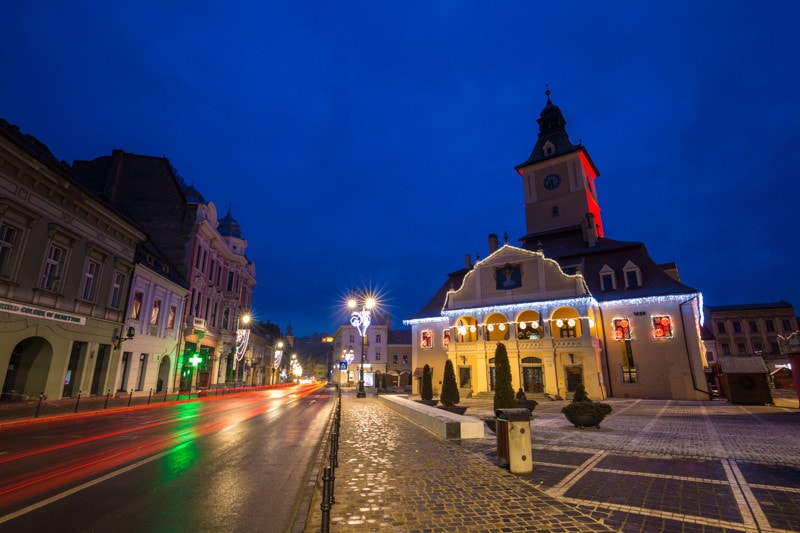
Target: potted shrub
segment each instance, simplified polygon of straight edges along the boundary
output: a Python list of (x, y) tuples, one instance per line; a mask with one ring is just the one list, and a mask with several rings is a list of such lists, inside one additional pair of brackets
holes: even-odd
[(435, 406), (438, 402), (437, 400), (433, 400), (432, 373), (429, 365), (425, 364), (423, 368), (422, 379), (422, 387), (420, 393), (421, 398), (418, 402), (431, 406)]
[(592, 401), (588, 396), (586, 392), (583, 383), (576, 388), (572, 402), (562, 408), (562, 412), (569, 421), (576, 427), (582, 429), (586, 427), (599, 427), (600, 423), (612, 410), (611, 406), (605, 403)]
[(447, 410), (459, 414), (464, 414), (468, 407), (456, 406), (460, 401), (460, 395), (457, 384), (452, 361), (448, 358), (445, 363), (443, 379), (442, 390), (440, 395), (441, 409)]
[[(506, 348), (503, 343), (498, 343), (495, 352), (495, 373), (494, 410), (508, 408), (513, 408), (517, 407), (511, 379), (511, 370)], [(493, 432), (495, 431), (496, 419), (492, 417), (485, 420), (486, 423)]]
[(539, 403), (534, 399), (528, 400), (521, 386), (517, 393), (515, 398), (516, 402), (516, 406), (519, 408), (526, 408), (532, 413), (535, 408)]

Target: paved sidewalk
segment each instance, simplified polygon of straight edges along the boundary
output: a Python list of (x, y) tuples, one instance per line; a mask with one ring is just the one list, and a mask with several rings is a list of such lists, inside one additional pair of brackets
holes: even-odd
[[(610, 399), (614, 411), (598, 429), (575, 430), (559, 412), (565, 401), (539, 403), (531, 423), (533, 439), (533, 474), (515, 475), (497, 466), (496, 438), (487, 428), (484, 439), (447, 442), (420, 428), (373, 397), (357, 400), (347, 391), (343, 395), (339, 464), (335, 472), (335, 503), (330, 510), (330, 531), (380, 531), (413, 532), (460, 531), (574, 531), (675, 532), (800, 531), (800, 410), (795, 407), (733, 405), (724, 401), (688, 402)], [(320, 490), (316, 491), (304, 531), (321, 531)], [(492, 415), (491, 400), (467, 399), (468, 415), (481, 418)]]

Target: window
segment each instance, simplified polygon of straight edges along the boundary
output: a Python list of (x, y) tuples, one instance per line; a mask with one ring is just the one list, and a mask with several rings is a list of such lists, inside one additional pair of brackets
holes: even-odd
[(622, 383), (638, 383), (638, 373), (633, 358), (631, 342), (630, 340), (626, 340), (620, 344), (622, 344)]
[(196, 260), (195, 264), (195, 268), (199, 269), (201, 264), (202, 256), (202, 251), (203, 253), (202, 247), (198, 247), (197, 252)]
[(758, 326), (756, 321), (751, 320), (749, 323), (750, 332), (753, 333), (757, 333), (758, 331)]
[(162, 303), (160, 299), (155, 299), (153, 303), (150, 320), (150, 325), (157, 325), (158, 323), (159, 315), (161, 307), (161, 303)]
[(234, 274), (231, 270), (229, 273), (228, 271), (228, 276), (226, 288), (227, 291), (231, 291), (233, 290), (234, 282)]
[(769, 332), (774, 332), (775, 330), (774, 323), (772, 319), (764, 321), (766, 322), (766, 331)]
[(777, 342), (770, 342), (770, 350), (772, 354), (778, 354), (779, 352), (779, 347)]
[(402, 363), (405, 365), (409, 364), (408, 363), (408, 355), (406, 354), (405, 353), (402, 357)]
[(653, 330), (655, 338), (672, 338), (671, 319), (669, 316), (653, 316)]
[(19, 230), (3, 222), (0, 226), (0, 278), (12, 278), (14, 266), (14, 261), (16, 257), (16, 246), (17, 248), (20, 233)]
[(603, 291), (611, 291), (616, 289), (615, 280), (615, 271), (605, 264), (598, 274), (600, 274), (601, 290)]
[(432, 334), (431, 330), (423, 330), (421, 333), (421, 337), (420, 346), (423, 348), (432, 348)]
[(754, 341), (753, 342), (753, 348), (755, 353), (760, 354), (763, 350), (763, 346), (761, 342), (761, 341), (756, 340)]
[(353, 343), (354, 341), (354, 334), (350, 334), (350, 343)]
[(89, 260), (86, 265), (81, 292), (81, 299), (87, 301), (92, 301), (94, 297), (94, 282), (99, 269), (99, 265), (97, 262)]
[(167, 325), (168, 329), (174, 329), (175, 325), (175, 321), (177, 310), (176, 305), (171, 305), (170, 307), (168, 319), (168, 323)]
[(637, 288), (641, 286), (641, 272), (638, 266), (628, 260), (623, 270), (625, 277), (626, 284), (626, 288)]
[(223, 312), (223, 314), (222, 329), (226, 330), (229, 328), (230, 316), (230, 309), (226, 307)]
[(381, 359), (381, 353), (380, 351), (376, 351), (375, 355), (375, 359), (376, 361), (380, 361)]
[(140, 291), (135, 291), (131, 309), (131, 319), (135, 320), (139, 320), (140, 318), (143, 299), (143, 293)]
[(60, 271), (65, 254), (65, 249), (50, 243), (41, 282), (41, 288), (46, 290), (57, 291), (59, 288), (57, 283), (60, 279)]
[(119, 272), (115, 272), (113, 278), (112, 285), (111, 296), (109, 304), (111, 308), (119, 309), (121, 301), (122, 288), (124, 284), (124, 275)]
[(382, 339), (381, 334), (376, 334), (375, 338), (375, 342), (377, 343), (381, 343)]
[(576, 322), (574, 319), (562, 320), (560, 319), (556, 321), (557, 328), (559, 326), (560, 336), (562, 338), (576, 337)]
[(444, 347), (448, 347), (450, 343), (450, 337), (451, 333), (449, 329), (443, 330), (443, 334), (442, 343)]
[(392, 364), (398, 364), (398, 356), (397, 354), (393, 354), (392, 357)]
[(614, 329), (614, 340), (631, 340), (630, 325), (630, 321), (626, 318), (620, 318), (618, 319), (614, 319), (612, 322)]
[(723, 343), (722, 346), (723, 354), (727, 356), (730, 355), (730, 347), (727, 343)]
[(791, 321), (787, 319), (783, 319), (782, 321), (783, 331), (786, 332), (791, 331)]
[(733, 321), (732, 324), (734, 333), (741, 333), (742, 331), (741, 325), (739, 321)]
[(737, 352), (739, 355), (743, 355), (747, 353), (746, 347), (745, 343), (741, 342), (740, 342), (738, 343), (737, 344)]
[(726, 332), (725, 322), (717, 322), (717, 327), (718, 333), (723, 334), (727, 333)]

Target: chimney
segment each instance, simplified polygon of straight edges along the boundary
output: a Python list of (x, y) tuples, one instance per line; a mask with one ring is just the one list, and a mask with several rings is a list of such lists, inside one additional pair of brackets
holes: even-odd
[(465, 257), (465, 267), (468, 271), (469, 270), (472, 268), (471, 261), (471, 256), (470, 254), (466, 254)]
[(489, 255), (490, 255), (498, 250), (499, 245), (498, 236), (493, 233), (488, 236)]

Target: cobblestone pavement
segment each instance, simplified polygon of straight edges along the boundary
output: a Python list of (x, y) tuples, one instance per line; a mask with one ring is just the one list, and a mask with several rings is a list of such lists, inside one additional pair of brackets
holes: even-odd
[[(483, 440), (444, 441), (401, 416), (375, 398), (355, 399), (348, 390), (343, 395), (339, 448), (339, 467), (335, 469), (335, 503), (330, 510), (330, 531), (378, 531), (428, 532), (449, 531), (521, 531), (724, 532), (743, 531), (800, 532), (800, 414), (796, 399), (770, 406), (740, 406), (721, 401), (691, 402), (609, 399), (614, 410), (600, 428), (576, 429), (559, 412), (565, 402), (541, 400), (532, 420), (533, 473), (517, 476), (498, 466), (496, 436), (487, 429)], [(321, 530), (320, 490), (315, 491), (305, 526), (306, 533)], [(492, 399), (463, 399), (470, 416), (485, 418), (492, 415)]]

